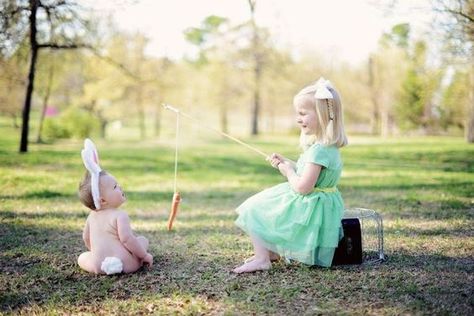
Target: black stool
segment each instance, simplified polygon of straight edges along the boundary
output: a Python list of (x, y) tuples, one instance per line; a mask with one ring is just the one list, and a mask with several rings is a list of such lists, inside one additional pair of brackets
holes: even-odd
[(362, 240), (361, 227), (360, 222), (358, 218), (345, 218), (341, 220), (344, 233), (344, 237), (340, 241), (335, 251), (332, 264), (333, 265), (362, 264)]

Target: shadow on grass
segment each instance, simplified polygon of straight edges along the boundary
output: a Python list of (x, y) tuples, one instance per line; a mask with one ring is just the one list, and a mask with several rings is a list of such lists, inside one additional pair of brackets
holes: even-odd
[[(353, 184), (346, 187), (355, 190), (365, 192), (375, 192), (396, 190), (399, 191), (404, 191), (431, 190), (438, 191), (443, 193), (448, 192), (460, 194), (464, 195), (467, 197), (474, 197), (474, 184), (469, 181), (459, 181), (447, 183), (428, 183), (420, 181), (413, 181), (413, 180), (408, 183), (385, 183), (363, 184)], [(346, 177), (344, 180), (349, 183), (356, 178), (354, 177)]]
[[(383, 209), (383, 215), (391, 217), (436, 218), (440, 219), (473, 218), (472, 203), (468, 198), (473, 196), (474, 185), (466, 180), (449, 184), (436, 184), (414, 183), (407, 184), (341, 185), (339, 188), (347, 205), (373, 209)], [(227, 189), (221, 190), (212, 188), (208, 190), (194, 191), (185, 190), (181, 191), (182, 200), (181, 209), (210, 209), (235, 208), (247, 198), (262, 190), (271, 186), (262, 184), (258, 190), (231, 190)], [(174, 192), (167, 190), (165, 191), (127, 191), (128, 204), (122, 208), (133, 211), (135, 205), (143, 202), (169, 205)], [(80, 205), (75, 192), (70, 194), (53, 190), (43, 189), (15, 196), (11, 195), (0, 195), (0, 200), (46, 200), (62, 202), (67, 198)], [(451, 193), (452, 195), (443, 197), (443, 193)], [(70, 216), (68, 215), (61, 215), (59, 211), (57, 216)]]
[[(383, 264), (370, 266), (365, 265), (345, 266), (328, 269), (295, 264), (276, 263), (271, 271), (238, 276), (229, 272), (246, 254), (235, 243), (239, 235), (234, 228), (214, 227), (211, 214), (205, 220), (208, 224), (199, 229), (183, 228), (171, 234), (160, 229), (146, 234), (151, 243), (151, 252), (155, 254), (155, 265), (151, 270), (143, 269), (132, 275), (100, 276), (90, 275), (80, 270), (76, 263), (77, 256), (86, 249), (82, 246), (81, 231), (25, 225), (20, 222), (3, 222), (0, 228), (1, 241), (0, 248), (1, 311), (24, 312), (33, 306), (56, 306), (70, 311), (85, 306), (97, 309), (108, 300), (129, 300), (139, 304), (145, 296), (152, 302), (163, 296), (176, 299), (179, 295), (198, 297), (228, 306), (237, 306), (242, 313), (275, 313), (284, 314), (305, 313), (312, 309), (329, 312), (348, 312), (359, 306), (363, 308), (380, 304), (380, 309), (392, 306), (403, 311), (434, 311), (438, 313), (446, 312), (465, 314), (472, 310), (472, 302), (468, 299), (474, 289), (469, 277), (474, 270), (473, 258), (464, 256), (450, 257), (441, 255), (404, 253), (389, 253), (389, 261)], [(229, 221), (228, 215), (222, 215), (222, 220)]]
[(349, 146), (343, 150), (343, 156), (347, 158), (347, 162), (346, 167), (353, 168), (364, 168), (364, 170), (385, 169), (417, 169), (436, 170), (448, 172), (474, 172), (474, 158), (473, 160), (474, 148), (466, 144), (464, 148), (455, 147), (445, 150), (450, 145), (442, 144), (429, 146), (425, 143), (409, 142), (411, 143), (403, 143), (387, 146), (387, 144), (366, 144)]
[[(200, 208), (204, 206), (210, 206), (219, 208), (220, 203), (230, 201), (242, 201), (254, 194), (258, 191), (236, 191), (218, 190), (213, 189), (208, 191), (192, 191), (182, 190), (180, 193), (184, 202), (196, 207)], [(62, 192), (47, 190), (40, 190), (18, 195), (0, 195), (0, 200), (32, 200), (39, 199), (62, 200), (66, 198), (79, 202), (78, 198), (76, 193), (68, 194)], [(155, 203), (166, 203), (171, 202), (173, 195), (173, 191), (127, 191), (126, 195), (129, 202), (132, 203), (135, 201), (145, 201)], [(212, 202), (216, 202), (214, 206)]]
[(16, 198), (27, 199), (47, 199), (64, 198), (66, 197), (71, 199), (72, 195), (60, 192), (48, 190), (39, 190), (41, 191), (30, 192), (20, 196), (0, 196), (0, 198), (5, 199), (12, 199)]
[(73, 211), (48, 211), (39, 213), (25, 212), (11, 211), (5, 210), (7, 211), (1, 211), (0, 216), (0, 221), (11, 219), (42, 219), (46, 218), (65, 219), (84, 219), (88, 216), (88, 211), (83, 210)]

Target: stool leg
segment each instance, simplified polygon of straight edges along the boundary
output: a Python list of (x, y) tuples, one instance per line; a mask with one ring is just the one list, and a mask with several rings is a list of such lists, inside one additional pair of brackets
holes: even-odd
[(385, 260), (384, 254), (383, 241), (383, 221), (381, 216), (377, 213), (375, 213), (376, 217), (377, 227), (378, 243), (379, 257), (380, 262)]

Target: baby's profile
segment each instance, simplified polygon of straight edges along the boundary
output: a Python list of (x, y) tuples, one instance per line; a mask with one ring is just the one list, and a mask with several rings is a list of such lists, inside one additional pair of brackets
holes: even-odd
[(153, 262), (153, 256), (147, 252), (149, 244), (148, 240), (142, 236), (135, 236), (131, 228), (129, 218), (126, 212), (118, 209), (126, 200), (125, 195), (114, 177), (99, 167), (98, 160), (98, 155), (92, 140), (86, 139), (81, 153), (84, 164), (88, 170), (79, 187), (79, 197), (82, 203), (91, 210), (86, 222), (83, 232), (83, 240), (89, 251), (82, 253), (78, 259), (79, 266), (86, 271), (97, 274), (131, 273), (136, 271), (144, 264), (151, 266)]

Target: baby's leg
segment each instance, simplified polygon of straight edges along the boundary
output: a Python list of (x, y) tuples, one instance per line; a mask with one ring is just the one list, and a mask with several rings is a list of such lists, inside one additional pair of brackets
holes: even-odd
[(126, 273), (132, 273), (137, 271), (142, 265), (142, 264), (141, 260), (140, 260), (134, 256), (131, 255), (129, 256), (123, 260), (123, 272)]
[[(132, 273), (138, 270), (142, 265), (143, 264), (141, 260), (136, 257), (132, 255), (130, 255), (123, 259), (123, 272), (126, 273)], [(148, 239), (143, 236), (137, 236), (136, 238), (146, 251), (148, 251), (149, 243)]]
[(143, 236), (137, 236), (137, 238), (139, 242), (144, 248), (146, 250), (148, 250), (149, 244), (149, 243), (148, 239)]
[(91, 273), (99, 274), (103, 273), (100, 269), (100, 268), (96, 263), (95, 259), (90, 251), (81, 254), (78, 258), (78, 263), (79, 265), (82, 269)]

